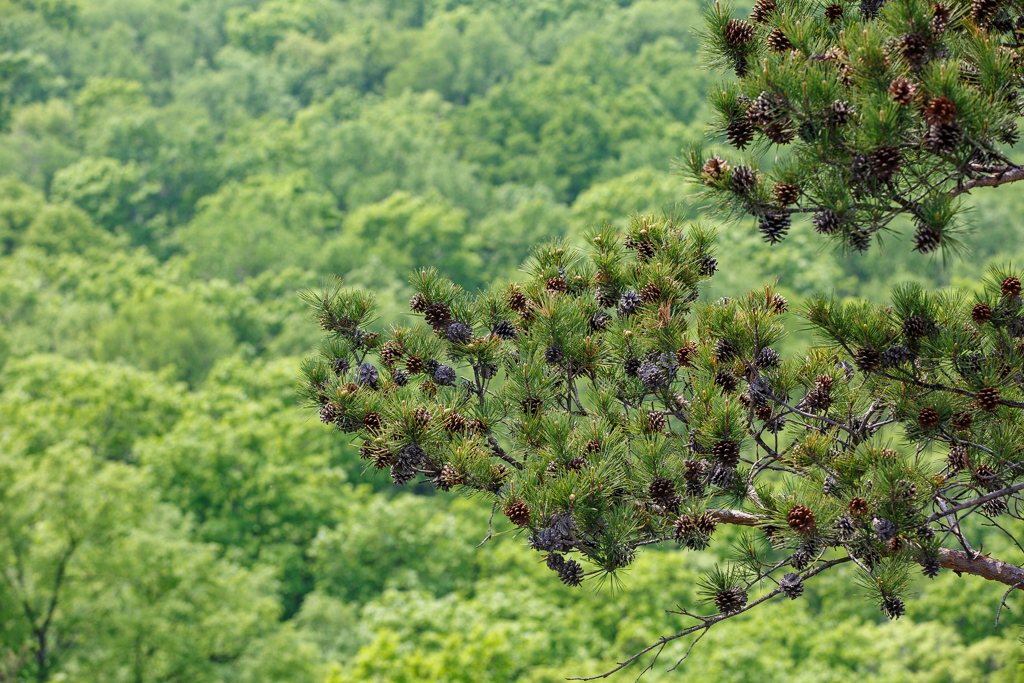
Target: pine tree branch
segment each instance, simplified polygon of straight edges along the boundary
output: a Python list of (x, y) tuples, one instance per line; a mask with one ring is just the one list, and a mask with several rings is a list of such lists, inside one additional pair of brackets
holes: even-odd
[(1008, 166), (1000, 172), (966, 181), (950, 193), (954, 197), (964, 193), (969, 193), (971, 189), (978, 187), (994, 187), (1022, 180), (1024, 180), (1024, 166)]
[[(993, 558), (978, 554), (972, 559), (966, 551), (944, 548), (939, 548), (940, 566), (961, 573), (970, 574), (1011, 586), (1024, 585), (1024, 568)], [(728, 509), (708, 509), (719, 523), (747, 526), (756, 526), (762, 520), (757, 516), (743, 511)]]

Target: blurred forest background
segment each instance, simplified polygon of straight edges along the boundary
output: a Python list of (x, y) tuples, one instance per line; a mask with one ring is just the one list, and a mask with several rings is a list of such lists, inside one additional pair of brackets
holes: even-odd
[[(296, 407), (297, 364), (319, 337), (294, 292), (332, 272), (378, 293), (383, 325), (400, 321), (410, 294), (405, 278), (414, 266), (434, 265), (469, 289), (514, 276), (533, 243), (605, 220), (622, 224), (633, 211), (700, 215), (670, 164), (683, 145), (702, 136), (709, 73), (699, 69), (693, 0), (0, 0), (0, 681), (192, 682), (539, 682), (592, 673), (681, 625), (665, 608), (694, 604), (694, 576), (729, 551), (728, 529), (706, 553), (668, 549), (642, 553), (618, 590), (568, 589), (509, 533), (473, 548), (486, 535), (488, 510), (475, 501), (420, 491), (398, 493), (386, 478), (364, 475), (354, 448)], [(841, 575), (812, 582), (801, 600), (778, 602), (715, 628), (681, 670), (667, 675), (660, 664), (645, 681), (967, 682), (1024, 680), (1019, 639), (1023, 601), (1013, 599), (993, 632), (1002, 587), (944, 572), (934, 581), (921, 580), (906, 617), (889, 624), (874, 605), (849, 597)], [(883, 252), (853, 257), (828, 251), (806, 225), (796, 225), (787, 242), (769, 249), (746, 222), (724, 227), (712, 297), (739, 293), (777, 277), (792, 301), (819, 289), (880, 300), (895, 281), (913, 279), (934, 287), (975, 282), (987, 262), (1024, 261), (1024, 191), (976, 191), (970, 258), (949, 265), (911, 252), (909, 240), (888, 239)], [(984, 547), (1019, 563), (1012, 548)]]

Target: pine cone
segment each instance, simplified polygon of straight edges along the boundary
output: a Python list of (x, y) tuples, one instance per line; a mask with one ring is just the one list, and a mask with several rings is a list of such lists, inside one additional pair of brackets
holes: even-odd
[(756, 32), (754, 26), (750, 23), (746, 21), (734, 18), (729, 20), (725, 26), (724, 37), (726, 42), (729, 47), (737, 47), (749, 42), (754, 37)]
[(882, 609), (883, 611), (889, 619), (897, 619), (905, 613), (905, 605), (903, 600), (897, 596), (884, 596), (882, 603)]
[(702, 276), (708, 277), (712, 276), (718, 269), (718, 264), (717, 259), (709, 255), (705, 255), (700, 262), (699, 271)]
[(738, 378), (730, 372), (726, 370), (722, 370), (717, 372), (714, 380), (716, 384), (720, 386), (725, 393), (731, 393), (736, 390), (738, 383)]
[(418, 431), (422, 431), (426, 430), (431, 419), (431, 415), (427, 409), (423, 408), (415, 408), (413, 412), (414, 423), (415, 427)]
[(905, 78), (900, 77), (892, 81), (888, 90), (890, 97), (896, 102), (902, 105), (908, 105), (912, 103), (917, 94), (917, 85), (913, 82)]
[(743, 150), (752, 140), (754, 135), (755, 129), (753, 125), (745, 116), (734, 120), (730, 122), (726, 129), (725, 135), (728, 143), (739, 150)]
[(392, 371), (392, 380), (394, 384), (400, 387), (403, 387), (407, 385), (409, 380), (409, 374), (404, 370), (399, 368)]
[(556, 276), (547, 279), (546, 284), (546, 290), (554, 292), (565, 292), (568, 288), (568, 284), (564, 278)]
[(728, 339), (720, 338), (715, 343), (712, 353), (719, 362), (729, 362), (738, 356), (738, 350)]
[(872, 521), (872, 526), (877, 537), (883, 542), (887, 542), (896, 536), (897, 529), (891, 520), (879, 517), (874, 517)]
[(978, 391), (976, 399), (979, 406), (982, 410), (989, 412), (995, 411), (999, 404), (1000, 396), (1000, 392), (998, 388), (994, 387), (984, 387)]
[(959, 411), (953, 415), (952, 422), (955, 428), (962, 431), (970, 430), (973, 424), (973, 417), (970, 412), (964, 411)]
[(777, 183), (773, 189), (773, 194), (777, 202), (782, 206), (787, 206), (796, 203), (799, 198), (800, 192), (797, 186), (790, 183)]
[(844, 9), (842, 5), (836, 4), (831, 4), (825, 8), (825, 16), (830, 23), (834, 23), (843, 17)]
[(411, 375), (415, 375), (421, 373), (424, 369), (424, 364), (421, 358), (417, 356), (411, 356), (406, 360), (405, 369)]
[(656, 283), (648, 283), (639, 291), (639, 295), (642, 301), (646, 303), (652, 303), (658, 301), (662, 295), (662, 290)]
[(778, 366), (780, 359), (779, 354), (773, 349), (769, 347), (762, 347), (755, 356), (755, 364), (760, 369), (770, 369)]
[(420, 392), (425, 396), (429, 398), (434, 398), (437, 393), (437, 386), (433, 381), (427, 380), (420, 385)]
[(941, 126), (949, 123), (955, 118), (956, 112), (956, 107), (952, 100), (943, 96), (939, 96), (931, 99), (926, 106), (923, 114), (926, 122), (931, 126)]
[(456, 379), (456, 374), (453, 368), (444, 364), (440, 364), (434, 372), (433, 377), (434, 381), (441, 386), (452, 386)]
[(472, 330), (466, 324), (456, 321), (445, 327), (445, 336), (449, 342), (461, 344), (469, 343), (472, 339)]
[(656, 502), (668, 500), (675, 497), (675, 485), (671, 480), (661, 477), (656, 477), (649, 486), (648, 491), (649, 497)]
[(528, 307), (528, 301), (525, 295), (520, 290), (513, 290), (508, 294), (507, 303), (511, 309), (519, 313), (524, 313)]
[(742, 194), (746, 194), (753, 190), (758, 181), (757, 171), (748, 166), (739, 166), (733, 170), (730, 181), (733, 189), (738, 193)]
[(934, 227), (920, 221), (917, 226), (913, 239), (915, 245), (914, 250), (923, 253), (929, 253), (939, 248), (941, 244), (941, 233)]
[(769, 17), (776, 9), (776, 3), (772, 0), (757, 0), (754, 4), (749, 18), (755, 23), (762, 24), (766, 23)]
[(927, 40), (921, 35), (917, 33), (909, 33), (903, 35), (900, 40), (900, 48), (904, 58), (911, 65), (918, 65), (923, 61), (927, 54), (929, 46)]
[(502, 320), (494, 328), (493, 333), (500, 338), (507, 340), (514, 340), (518, 338), (518, 332), (514, 324), (508, 320)]
[(425, 297), (422, 293), (416, 293), (409, 303), (410, 311), (421, 313), (425, 311), (428, 305), (427, 299)]
[(791, 509), (787, 515), (787, 521), (791, 529), (797, 533), (803, 535), (811, 533), (815, 530), (816, 524), (813, 513), (808, 507), (801, 505), (796, 505)]
[(380, 414), (376, 412), (369, 412), (364, 415), (362, 422), (363, 427), (367, 429), (368, 431), (376, 433), (382, 431), (384, 427), (384, 422)]
[(991, 320), (993, 312), (992, 308), (988, 304), (981, 302), (972, 307), (972, 320), (979, 325), (983, 325)]
[(973, 0), (971, 7), (971, 15), (978, 24), (985, 24), (999, 9), (1001, 5), (1001, 0)]
[(827, 208), (814, 213), (812, 223), (816, 231), (821, 234), (828, 235), (835, 233), (840, 227), (840, 220), (837, 214)]
[(564, 359), (564, 355), (561, 348), (556, 345), (551, 345), (546, 348), (544, 355), (545, 361), (548, 365), (560, 365)]
[(770, 244), (776, 244), (782, 241), (787, 234), (791, 224), (791, 215), (786, 213), (765, 212), (759, 219), (759, 229), (764, 240)]
[(693, 524), (694, 528), (697, 532), (710, 537), (714, 532), (718, 523), (715, 517), (710, 513), (706, 511), (694, 520)]
[(781, 29), (774, 28), (766, 39), (767, 46), (772, 50), (776, 52), (784, 52), (793, 49), (793, 45), (786, 35)]
[(444, 421), (444, 429), (450, 433), (461, 433), (465, 431), (467, 426), (467, 422), (464, 416), (456, 412), (452, 412), (447, 415)]
[(706, 182), (716, 182), (728, 176), (730, 169), (729, 164), (718, 156), (714, 156), (706, 161), (702, 168), (702, 176)]
[(920, 314), (915, 313), (907, 317), (902, 326), (904, 335), (912, 339), (920, 338), (926, 336), (932, 332), (934, 328), (934, 323), (926, 317)]
[(543, 401), (534, 397), (530, 397), (520, 402), (520, 406), (526, 416), (535, 416), (539, 414), (543, 407)]
[(682, 367), (688, 367), (691, 363), (698, 355), (698, 347), (696, 343), (691, 341), (685, 344), (677, 350), (676, 355), (677, 363)]
[(746, 605), (748, 598), (747, 593), (739, 585), (716, 592), (714, 602), (717, 609), (722, 613), (732, 613), (741, 609)]
[(876, 149), (870, 156), (870, 161), (872, 169), (881, 181), (887, 181), (899, 170), (902, 160), (902, 154), (898, 148), (890, 146), (883, 146)]
[(933, 4), (933, 15), (929, 25), (931, 31), (936, 34), (942, 33), (948, 25), (950, 17), (950, 9), (946, 6), (940, 3)]
[(854, 362), (859, 370), (863, 373), (870, 373), (875, 371), (880, 367), (881, 355), (877, 350), (869, 347), (863, 347), (857, 350)]
[(340, 413), (339, 408), (337, 405), (331, 402), (326, 402), (321, 408), (319, 414), (320, 421), (326, 424), (333, 424), (338, 418)]
[(840, 100), (835, 100), (829, 108), (829, 118), (832, 123), (837, 126), (842, 126), (847, 124), (852, 118), (855, 113), (854, 108), (848, 102)]
[(522, 501), (513, 501), (506, 504), (503, 510), (504, 513), (513, 524), (517, 526), (528, 526), (530, 522), (530, 510), (527, 504)]
[(803, 593), (804, 589), (804, 584), (802, 578), (797, 573), (786, 573), (783, 577), (779, 584), (780, 589), (791, 599), (795, 599)]
[(962, 132), (955, 122), (947, 124), (931, 126), (925, 135), (924, 140), (925, 145), (934, 152), (947, 153), (951, 152), (959, 143), (962, 137)]
[(451, 324), (452, 320), (451, 312), (448, 306), (443, 303), (436, 303), (431, 305), (425, 310), (424, 315), (425, 321), (430, 325), (436, 329), (442, 329)]
[(390, 367), (404, 354), (400, 346), (395, 341), (389, 341), (384, 344), (380, 351), (380, 357), (382, 362)]
[(568, 471), (577, 471), (583, 468), (586, 463), (586, 459), (581, 456), (577, 456), (570, 459), (565, 465), (565, 469)]
[(584, 577), (584, 571), (582, 566), (575, 560), (567, 560), (558, 570), (558, 575), (560, 580), (568, 586), (575, 587), (581, 585)]
[(654, 433), (660, 433), (664, 431), (667, 425), (667, 420), (665, 416), (659, 413), (652, 413), (648, 415), (647, 426), (649, 432)]
[(855, 517), (861, 517), (868, 513), (868, 503), (863, 499), (859, 497), (854, 497), (849, 501), (848, 510), (851, 515)]
[(933, 579), (937, 576), (940, 570), (941, 566), (938, 558), (934, 557), (928, 557), (921, 562), (922, 566), (922, 573), (928, 578)]
[(734, 440), (730, 439), (723, 439), (714, 443), (712, 447), (712, 455), (718, 464), (731, 468), (735, 467), (738, 463), (740, 455), (740, 444)]
[(960, 444), (951, 445), (947, 458), (947, 463), (950, 470), (955, 473), (969, 468), (969, 460), (968, 451), (966, 447)]
[(1015, 298), (1019, 296), (1021, 291), (1021, 284), (1018, 278), (1011, 276), (1005, 278), (1001, 284), (1001, 291), (1002, 295), (1008, 298)]
[(923, 430), (927, 431), (933, 429), (939, 422), (939, 415), (935, 408), (929, 406), (920, 410), (917, 419), (918, 426)]

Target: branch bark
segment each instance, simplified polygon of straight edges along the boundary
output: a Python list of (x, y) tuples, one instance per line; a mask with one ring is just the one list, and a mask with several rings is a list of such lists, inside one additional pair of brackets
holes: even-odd
[[(939, 552), (940, 565), (944, 568), (950, 569), (961, 574), (969, 574), (998, 582), (1011, 587), (1024, 589), (1024, 569), (1010, 563), (976, 553), (973, 558), (965, 551), (940, 547)], [(708, 509), (719, 523), (747, 526), (756, 526), (760, 520), (756, 515), (738, 510), (726, 509)]]
[(1009, 167), (1005, 170), (994, 174), (972, 179), (967, 181), (953, 191), (951, 196), (956, 196), (965, 193), (969, 193), (971, 189), (978, 187), (994, 187), (1013, 182), (1024, 180), (1024, 167)]

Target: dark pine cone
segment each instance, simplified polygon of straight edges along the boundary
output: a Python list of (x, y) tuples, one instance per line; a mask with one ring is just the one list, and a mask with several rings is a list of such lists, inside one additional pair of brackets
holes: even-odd
[(740, 452), (740, 444), (734, 440), (730, 439), (716, 441), (712, 447), (712, 454), (716, 461), (720, 464), (730, 468), (735, 467), (739, 460)]
[(643, 240), (637, 241), (635, 246), (638, 258), (642, 262), (646, 263), (656, 255), (656, 249), (653, 243), (646, 239)]
[(900, 48), (904, 58), (910, 65), (918, 65), (923, 61), (927, 54), (928, 50), (928, 44), (926, 39), (921, 35), (917, 33), (909, 33), (903, 35), (900, 40)]
[(333, 371), (336, 376), (340, 377), (342, 374), (350, 369), (350, 364), (347, 359), (338, 357), (340, 358), (334, 358), (331, 362), (331, 366)]
[(409, 374), (405, 370), (398, 368), (400, 369), (395, 369), (392, 373), (392, 380), (394, 384), (400, 387), (406, 386), (409, 381)]
[(605, 286), (596, 288), (595, 295), (601, 307), (606, 308), (610, 308), (616, 306), (621, 296), (620, 292)]
[(1006, 502), (1003, 498), (996, 498), (984, 502), (981, 506), (982, 511), (989, 517), (993, 517), (998, 516), (1008, 511), (1008, 506)]
[(729, 19), (725, 27), (724, 36), (726, 42), (729, 47), (737, 47), (746, 43), (753, 39), (755, 32), (754, 26), (749, 22), (739, 19)]
[(772, 50), (776, 52), (783, 52), (793, 49), (793, 45), (784, 32), (777, 28), (772, 30), (766, 40), (767, 46)]
[(897, 596), (884, 596), (882, 603), (882, 609), (883, 611), (889, 619), (897, 619), (905, 613), (905, 605), (903, 600)]
[(1001, 291), (1002, 295), (1008, 298), (1015, 298), (1019, 296), (1021, 291), (1021, 284), (1018, 278), (1011, 276), (1005, 278), (1001, 284)]
[(650, 389), (657, 389), (662, 388), (666, 385), (667, 381), (664, 370), (656, 363), (651, 361), (643, 362), (637, 372), (638, 377), (644, 385)]
[(745, 117), (734, 119), (729, 123), (726, 129), (725, 135), (728, 143), (739, 150), (743, 150), (752, 141), (756, 127)]
[(433, 376), (435, 382), (442, 386), (449, 386), (453, 385), (456, 379), (456, 374), (453, 368), (449, 366), (441, 364), (436, 369)]
[(754, 4), (751, 11), (750, 18), (753, 22), (761, 24), (766, 23), (768, 18), (776, 9), (776, 3), (772, 0), (757, 0)]
[(337, 419), (339, 415), (339, 409), (337, 405), (327, 401), (321, 408), (319, 414), (320, 420), (325, 424), (333, 424)]
[(721, 338), (716, 341), (712, 352), (713, 354), (719, 362), (728, 362), (735, 358), (738, 354), (736, 347), (727, 339)]
[(863, 347), (858, 350), (854, 359), (855, 364), (860, 371), (864, 373), (868, 373), (873, 372), (879, 368), (881, 359), (881, 354), (875, 349), (868, 347)]
[(520, 290), (513, 290), (508, 294), (507, 301), (510, 308), (518, 313), (522, 313), (526, 311), (529, 305), (526, 297)]
[(836, 4), (831, 4), (825, 8), (825, 17), (828, 19), (829, 23), (834, 23), (842, 17), (844, 12), (842, 5)]
[(915, 356), (914, 352), (908, 347), (904, 345), (896, 344), (891, 346), (882, 353), (881, 360), (882, 365), (886, 367), (897, 367), (913, 360)]
[(747, 593), (740, 586), (735, 586), (730, 588), (718, 591), (715, 595), (714, 602), (717, 609), (722, 613), (730, 613), (735, 612), (742, 608), (747, 602), (748, 598)]
[(425, 297), (422, 293), (418, 293), (410, 300), (409, 305), (410, 309), (414, 312), (421, 313), (425, 311), (428, 305), (427, 299)]
[(948, 153), (952, 151), (960, 141), (963, 133), (956, 123), (950, 123), (942, 125), (931, 126), (925, 136), (924, 141), (928, 147), (937, 152)]
[(779, 354), (773, 349), (769, 347), (762, 347), (757, 353), (755, 357), (755, 364), (760, 369), (770, 369), (778, 366), (780, 359)]
[(442, 329), (451, 324), (452, 320), (451, 312), (448, 306), (443, 303), (434, 303), (425, 309), (424, 316), (426, 322), (436, 329)]
[(874, 19), (877, 15), (885, 0), (861, 0), (860, 7), (863, 18), (868, 19)]
[(731, 393), (736, 390), (738, 383), (738, 378), (732, 373), (726, 370), (717, 371), (714, 381), (727, 393)]
[(908, 105), (912, 103), (917, 94), (917, 85), (913, 82), (905, 78), (900, 77), (892, 81), (888, 90), (890, 97), (899, 104), (904, 105)]
[(979, 325), (983, 325), (991, 320), (993, 312), (992, 308), (987, 303), (982, 302), (975, 305), (972, 309), (972, 320)]
[(544, 357), (547, 364), (552, 365), (559, 365), (564, 359), (564, 355), (561, 349), (558, 345), (549, 345), (545, 351)]
[(373, 388), (377, 387), (379, 376), (378, 370), (370, 363), (363, 363), (358, 366), (359, 383)]
[(921, 562), (922, 568), (922, 572), (927, 578), (934, 579), (938, 574), (941, 567), (938, 557), (928, 557)]
[(796, 505), (787, 513), (787, 521), (791, 529), (797, 533), (802, 535), (812, 533), (815, 529), (816, 525), (815, 518), (812, 511), (808, 507), (801, 505)]
[(875, 517), (872, 521), (872, 525), (876, 535), (882, 542), (887, 542), (896, 536), (897, 530), (893, 522), (885, 518)]
[(786, 206), (794, 204), (799, 199), (800, 190), (796, 185), (789, 183), (777, 183), (773, 189), (773, 194), (777, 202), (782, 206)]
[(517, 526), (527, 526), (530, 522), (530, 510), (527, 504), (522, 501), (511, 501), (504, 507), (503, 511), (510, 521)]
[(405, 369), (411, 375), (420, 374), (424, 369), (424, 362), (419, 356), (411, 356), (406, 360)]
[(983, 410), (990, 412), (995, 411), (999, 404), (1000, 396), (999, 389), (994, 387), (985, 387), (978, 391), (976, 399), (979, 407)]
[(472, 340), (472, 330), (464, 323), (456, 321), (450, 324), (445, 330), (445, 335), (448, 340), (453, 343), (460, 343), (465, 344)]
[(554, 292), (565, 292), (568, 288), (568, 284), (564, 278), (557, 276), (546, 279), (546, 290)]
[(575, 587), (581, 585), (584, 577), (584, 571), (582, 566), (575, 560), (567, 560), (558, 570), (558, 575), (560, 580), (568, 586)]
[(923, 337), (931, 333), (934, 328), (934, 324), (930, 319), (923, 315), (915, 313), (907, 317), (902, 326), (904, 335), (911, 339)]
[(770, 123), (764, 126), (762, 130), (763, 134), (773, 143), (779, 145), (789, 144), (794, 139), (796, 132), (793, 127), (792, 119), (784, 118)]
[(857, 529), (856, 524), (850, 516), (846, 514), (842, 514), (837, 518), (834, 526), (841, 540), (847, 540), (853, 537)]
[(679, 508), (680, 497), (676, 494), (674, 483), (670, 480), (660, 477), (654, 479), (649, 487), (648, 492), (651, 499), (662, 507), (673, 511)]
[(759, 229), (764, 240), (770, 244), (776, 244), (782, 241), (786, 236), (791, 224), (791, 215), (787, 213), (766, 212), (759, 218)]
[(940, 247), (941, 243), (941, 233), (934, 227), (920, 221), (917, 226), (913, 239), (915, 244), (914, 250), (923, 253), (930, 253)]
[(702, 276), (709, 277), (713, 275), (718, 269), (718, 264), (717, 259), (709, 255), (705, 255), (701, 260), (699, 268), (699, 271)]
[(641, 359), (627, 359), (624, 363), (624, 368), (625, 374), (629, 377), (636, 377), (642, 364)]
[(840, 226), (840, 220), (838, 215), (829, 209), (824, 209), (813, 213), (812, 223), (816, 231), (821, 234), (828, 235), (832, 234), (838, 230)]
[(539, 414), (543, 407), (543, 401), (534, 397), (530, 397), (520, 402), (520, 406), (526, 416), (535, 416)]
[(956, 117), (956, 107), (952, 100), (943, 96), (939, 96), (931, 99), (925, 107), (923, 114), (926, 122), (931, 126), (941, 126), (949, 123)]
[(795, 599), (801, 595), (804, 591), (804, 584), (802, 578), (797, 573), (786, 573), (778, 585), (789, 599)]
[(775, 313), (780, 314), (784, 313), (788, 308), (788, 300), (780, 294), (777, 293), (772, 295), (770, 302), (769, 302), (772, 309)]
[(971, 12), (973, 17), (977, 23), (982, 24), (986, 23), (990, 17), (997, 12), (1001, 4), (1001, 0), (973, 0), (971, 7)]
[(885, 181), (891, 178), (898, 170), (901, 164), (902, 158), (902, 154), (898, 148), (890, 146), (883, 146), (876, 149), (870, 156), (870, 161), (872, 169), (881, 181)]
[(939, 422), (939, 415), (934, 407), (929, 406), (921, 409), (917, 417), (918, 426), (925, 431), (933, 429)]
[(735, 168), (732, 173), (731, 182), (732, 187), (737, 193), (746, 194), (750, 192), (758, 182), (757, 174), (755, 170), (748, 166), (742, 165)]
[(933, 16), (930, 22), (929, 26), (932, 32), (937, 34), (943, 32), (947, 26), (950, 18), (950, 9), (946, 6), (940, 3), (933, 4)]
[(507, 340), (515, 340), (518, 336), (518, 332), (514, 324), (508, 320), (502, 320), (494, 328), (493, 333), (500, 338)]

